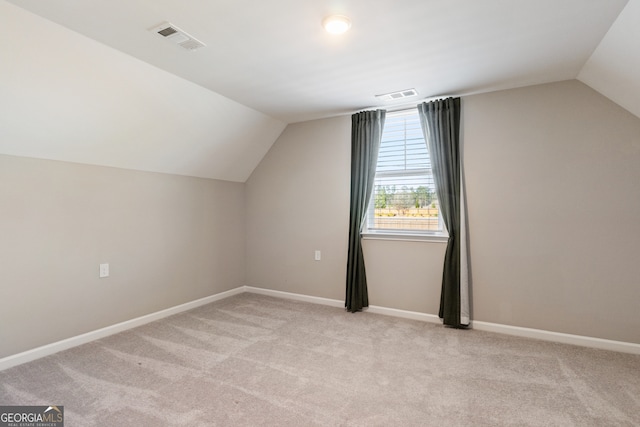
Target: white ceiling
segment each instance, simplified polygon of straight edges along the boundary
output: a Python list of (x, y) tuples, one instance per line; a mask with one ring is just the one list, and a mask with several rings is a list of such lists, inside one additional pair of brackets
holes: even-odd
[[(347, 112), (377, 104), (373, 95), (415, 87), (423, 97), (493, 90), (575, 78), (626, 4), (627, 0), (346, 0), (339, 1), (259, 0), (9, 0), (14, 4), (112, 47), (285, 122), (300, 121)], [(164, 21), (169, 21), (207, 44), (207, 48), (192, 52), (184, 51), (146, 30)], [(320, 23), (325, 15), (338, 12), (350, 16), (353, 22), (352, 29), (341, 38), (323, 32)]]
[[(633, 73), (640, 64), (640, 0), (246, 0), (0, 0), (1, 48), (0, 92), (0, 138), (10, 137), (12, 142), (0, 141), (0, 152), (6, 153), (239, 181), (246, 179), (287, 123), (348, 113), (365, 108), (388, 105), (377, 100), (374, 95), (414, 87), (421, 96), (413, 101), (437, 96), (468, 94), (578, 78), (640, 117), (640, 78)], [(208, 47), (188, 52), (147, 30), (167, 20), (205, 43)], [(319, 26), (323, 17), (332, 13), (346, 14), (354, 21), (351, 30), (342, 36), (330, 36)]]
[(285, 127), (285, 123), (160, 69), (34, 15), (4, 1), (0, 0), (0, 26), (5, 34), (0, 39), (0, 154), (29, 157), (241, 182), (247, 179)]

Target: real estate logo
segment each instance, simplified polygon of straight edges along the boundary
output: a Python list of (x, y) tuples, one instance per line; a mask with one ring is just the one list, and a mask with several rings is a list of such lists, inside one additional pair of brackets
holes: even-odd
[(0, 406), (0, 427), (64, 427), (64, 406)]

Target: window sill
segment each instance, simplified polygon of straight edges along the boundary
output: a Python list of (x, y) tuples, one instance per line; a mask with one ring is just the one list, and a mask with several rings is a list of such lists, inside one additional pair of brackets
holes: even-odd
[(377, 232), (368, 231), (361, 233), (361, 237), (365, 240), (385, 240), (400, 241), (423, 242), (448, 243), (448, 235), (443, 233), (437, 233), (421, 234), (411, 233), (389, 232)]

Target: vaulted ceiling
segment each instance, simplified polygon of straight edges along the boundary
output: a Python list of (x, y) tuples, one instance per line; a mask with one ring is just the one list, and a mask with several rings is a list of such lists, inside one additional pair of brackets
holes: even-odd
[[(640, 77), (634, 72), (640, 64), (640, 0), (353, 0), (331, 1), (269, 0), (161, 0), (0, 0), (0, 21), (4, 34), (0, 41), (0, 153), (239, 181), (245, 180), (288, 123), (344, 114), (365, 108), (393, 105), (377, 99), (375, 95), (414, 87), (420, 95), (411, 102), (432, 97), (469, 94), (577, 78), (640, 117)], [(207, 45), (189, 52), (148, 30), (167, 20)], [(323, 17), (336, 12), (351, 17), (352, 29), (342, 36), (327, 35), (319, 25)]]

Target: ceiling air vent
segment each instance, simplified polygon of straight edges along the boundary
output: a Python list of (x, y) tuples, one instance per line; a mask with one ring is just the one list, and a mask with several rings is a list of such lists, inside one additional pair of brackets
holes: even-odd
[(408, 90), (404, 90), (385, 94), (377, 95), (375, 95), (377, 99), (385, 100), (385, 101), (401, 99), (418, 95), (417, 91), (414, 89), (406, 89)]
[(192, 36), (183, 31), (169, 22), (165, 22), (149, 30), (154, 32), (187, 50), (195, 50), (202, 47), (205, 47), (206, 45)]

